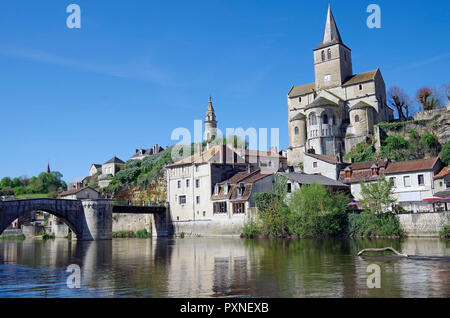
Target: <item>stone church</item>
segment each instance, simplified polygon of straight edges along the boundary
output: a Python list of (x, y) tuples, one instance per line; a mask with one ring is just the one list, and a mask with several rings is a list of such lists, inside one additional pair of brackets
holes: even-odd
[(288, 95), (289, 125), (289, 136), (290, 146), (288, 150), (288, 165), (296, 167), (303, 162), (304, 152), (341, 157), (357, 144), (373, 137), (375, 123), (393, 120), (393, 110), (386, 105), (386, 90), (383, 78), (379, 69), (364, 73), (353, 74), (351, 49), (344, 44), (341, 37), (330, 7), (329, 6), (322, 42), (314, 50), (315, 83), (292, 87)]

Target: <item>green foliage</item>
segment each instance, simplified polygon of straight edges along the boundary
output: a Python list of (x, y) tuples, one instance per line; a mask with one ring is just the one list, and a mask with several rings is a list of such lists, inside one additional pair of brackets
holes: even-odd
[(242, 236), (248, 238), (253, 238), (257, 237), (260, 233), (261, 232), (260, 228), (256, 222), (252, 219), (250, 219), (250, 220), (246, 222), (243, 228), (242, 232)]
[(288, 225), (289, 209), (280, 197), (273, 193), (255, 193), (254, 200), (258, 209), (258, 216), (261, 222), (261, 234), (268, 236), (279, 237), (283, 237), (288, 235)]
[(346, 204), (350, 201), (346, 195), (340, 194), (331, 194), (327, 188), (322, 185), (316, 184), (306, 185), (291, 195), (289, 207), (284, 203), (281, 196), (273, 193), (256, 193), (254, 197), (256, 205), (258, 209), (259, 225), (252, 221), (247, 223), (243, 231), (244, 236), (250, 237), (260, 234), (273, 237), (284, 237), (289, 236), (306, 237), (337, 236), (345, 232), (346, 224), (346, 212), (347, 208)]
[(274, 190), (275, 194), (280, 200), (284, 202), (286, 198), (287, 194), (287, 185), (288, 179), (284, 176), (277, 174), (275, 175), (274, 186)]
[(136, 233), (132, 231), (121, 231), (117, 232), (113, 232), (112, 235), (113, 238), (134, 238), (136, 237)]
[(446, 165), (450, 165), (450, 141), (443, 146), (442, 150), (439, 155), (441, 159)]
[(43, 228), (39, 233), (39, 236), (42, 236), (43, 241), (44, 240), (55, 239), (55, 234), (53, 233), (49, 233), (51, 234), (47, 233)]
[(136, 233), (136, 237), (140, 239), (146, 239), (150, 237), (150, 236), (149, 232), (145, 229), (141, 230), (138, 230)]
[(365, 237), (384, 236), (403, 236), (404, 233), (401, 227), (398, 218), (394, 214), (390, 213), (379, 214), (375, 214), (368, 212), (364, 212), (360, 214), (348, 214), (348, 235), (351, 236)]
[(169, 148), (158, 154), (145, 158), (142, 160), (131, 160), (127, 162), (123, 169), (114, 176), (109, 186), (104, 190), (107, 192), (113, 194), (117, 193), (129, 186), (135, 186), (141, 188), (141, 189), (148, 188), (150, 184), (158, 178), (164, 166), (173, 163), (171, 156), (171, 148)]
[(373, 214), (381, 214), (387, 212), (389, 208), (392, 204), (396, 202), (395, 198), (393, 196), (393, 184), (392, 180), (386, 180), (386, 178), (380, 178), (375, 182), (366, 183), (362, 182), (360, 183), (361, 187), (361, 194), (362, 198), (361, 203), (363, 207), (364, 211)]
[(440, 236), (444, 238), (450, 239), (450, 225), (446, 225), (448, 224), (444, 225), (441, 231), (440, 232)]
[(348, 161), (353, 158), (354, 162), (364, 162), (374, 160), (376, 159), (376, 151), (375, 147), (373, 143), (369, 145), (369, 144), (368, 144), (364, 142), (357, 144), (353, 149), (344, 156), (344, 160)]
[(437, 156), (439, 152), (441, 147), (439, 142), (437, 138), (434, 134), (427, 132), (422, 136), (422, 139), (429, 151), (432, 156)]
[(0, 180), (0, 192), (5, 193), (12, 192), (16, 196), (20, 196), (28, 194), (55, 194), (59, 191), (63, 191), (67, 189), (67, 185), (62, 179), (63, 175), (56, 171), (48, 173), (43, 172), (37, 177), (33, 177), (28, 179), (22, 178), (15, 178), (11, 180), (8, 176)]
[(21, 241), (26, 239), (25, 235), (23, 234), (19, 234), (17, 235), (10, 235), (0, 236), (0, 240), (7, 240), (5, 241), (17, 240)]
[(346, 195), (340, 194), (331, 194), (325, 186), (316, 184), (302, 186), (299, 190), (292, 194), (289, 205), (290, 209), (289, 222), (289, 232), (294, 235), (300, 237), (311, 237), (334, 236), (340, 235), (345, 231), (346, 225), (346, 216), (347, 204), (350, 200)]
[(409, 142), (401, 136), (390, 135), (382, 143), (381, 154), (384, 158), (388, 158), (395, 161), (402, 161), (407, 160), (408, 156)]

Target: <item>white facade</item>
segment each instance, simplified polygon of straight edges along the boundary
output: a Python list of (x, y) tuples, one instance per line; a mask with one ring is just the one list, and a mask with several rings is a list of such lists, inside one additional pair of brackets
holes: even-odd
[(319, 174), (327, 177), (333, 180), (338, 180), (339, 176), (340, 169), (338, 164), (334, 164), (317, 158), (313, 157), (306, 153), (305, 152), (303, 166), (304, 173), (309, 174)]
[(99, 193), (95, 190), (89, 187), (86, 188), (78, 190), (72, 190), (61, 194), (60, 197), (61, 199), (72, 200), (94, 199), (99, 199)]
[(431, 171), (420, 171), (418, 172), (409, 172), (393, 174), (386, 174), (387, 181), (391, 179), (394, 181), (394, 189), (393, 187), (394, 194), (398, 201), (398, 202), (413, 201), (421, 201), (425, 199), (433, 196), (434, 192), (434, 183), (433, 179), (434, 173)]

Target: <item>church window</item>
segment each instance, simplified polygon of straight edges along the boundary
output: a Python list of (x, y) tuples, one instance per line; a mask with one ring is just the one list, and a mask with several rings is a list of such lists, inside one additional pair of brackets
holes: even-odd
[(312, 113), (310, 119), (310, 124), (313, 125), (317, 125), (317, 119), (315, 113)]
[(360, 120), (360, 119), (359, 115), (356, 115), (355, 118), (355, 122), (359, 122)]
[(299, 135), (299, 128), (297, 127), (295, 127), (295, 135)]
[(363, 89), (363, 85), (361, 83), (359, 86), (359, 90), (362, 90)]
[(330, 82), (331, 80), (331, 75), (325, 75), (324, 78), (325, 83), (326, 82)]
[(328, 55), (328, 59), (331, 59), (331, 49), (328, 49), (327, 53)]
[(322, 50), (321, 55), (322, 61), (325, 61), (325, 51)]
[(324, 114), (322, 120), (323, 118), (323, 124), (328, 124), (329, 122), (328, 115), (326, 114)]
[(301, 103), (302, 102), (302, 98), (300, 96), (299, 98), (299, 102)]

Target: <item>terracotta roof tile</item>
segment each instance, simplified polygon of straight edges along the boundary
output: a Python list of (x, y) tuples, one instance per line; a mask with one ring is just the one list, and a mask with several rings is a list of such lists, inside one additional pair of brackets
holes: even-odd
[(448, 166), (446, 167), (444, 167), (439, 173), (434, 176), (434, 179), (440, 179), (445, 177), (449, 175), (450, 175), (450, 167)]
[[(306, 153), (304, 154), (317, 159), (323, 161), (333, 164), (339, 163), (338, 162), (337, 158), (338, 157), (334, 156), (325, 155), (317, 154)], [(344, 163), (346, 163), (345, 161)]]
[(386, 169), (385, 173), (388, 174), (400, 173), (405, 172), (417, 171), (432, 170), (436, 163), (439, 159), (438, 157), (432, 157), (434, 158), (409, 161), (397, 162), (389, 163), (387, 168)]

